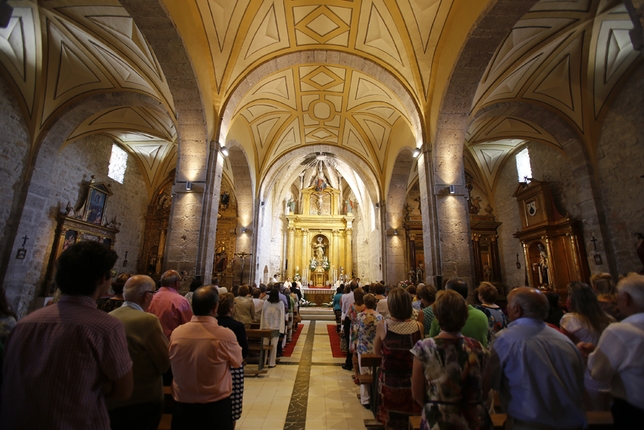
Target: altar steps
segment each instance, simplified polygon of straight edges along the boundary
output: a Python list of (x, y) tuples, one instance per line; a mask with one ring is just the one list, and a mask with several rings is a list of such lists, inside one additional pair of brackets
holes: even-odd
[(335, 321), (335, 315), (332, 308), (322, 307), (303, 307), (299, 309), (303, 320), (318, 320)]

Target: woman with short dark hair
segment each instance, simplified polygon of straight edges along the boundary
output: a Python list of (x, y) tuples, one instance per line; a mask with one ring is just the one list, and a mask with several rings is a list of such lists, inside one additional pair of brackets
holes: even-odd
[(420, 412), (420, 407), (413, 402), (411, 390), (411, 373), (413, 357), (410, 351), (417, 341), (423, 338), (423, 324), (413, 319), (411, 297), (404, 289), (397, 287), (390, 291), (387, 300), (389, 311), (391, 318), (383, 320), (377, 324), (376, 335), (374, 342), (374, 353), (382, 355), (379, 383), (380, 404), (377, 413), (378, 420), (384, 424), (386, 429), (407, 429), (409, 416), (416, 415)]
[(484, 403), (482, 388), (483, 373), (490, 354), (477, 340), (463, 336), (460, 331), (468, 319), (468, 306), (463, 297), (454, 290), (444, 290), (438, 292), (433, 308), (435, 317), (439, 324), (441, 331), (436, 337), (418, 341), (411, 351), (413, 355), (412, 388), (413, 398), (422, 409), (421, 429), (438, 428), (473, 429), (492, 429), (493, 425)]

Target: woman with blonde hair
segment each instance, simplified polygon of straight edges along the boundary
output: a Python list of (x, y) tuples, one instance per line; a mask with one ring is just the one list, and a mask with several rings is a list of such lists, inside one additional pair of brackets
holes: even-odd
[(607, 273), (598, 273), (590, 277), (591, 288), (597, 296), (597, 299), (602, 310), (611, 316), (617, 321), (621, 321), (624, 317), (617, 305), (616, 295), (617, 291), (611, 275)]
[(411, 349), (423, 336), (424, 331), (423, 324), (413, 319), (411, 296), (403, 289), (398, 287), (390, 291), (387, 300), (390, 315), (390, 319), (386, 319), (378, 323), (374, 343), (374, 353), (383, 355), (380, 368), (379, 391), (380, 404), (377, 413), (377, 419), (384, 424), (386, 429), (403, 429), (408, 427), (409, 416), (420, 414), (420, 407), (412, 400), (411, 385), (411, 372), (413, 360)]

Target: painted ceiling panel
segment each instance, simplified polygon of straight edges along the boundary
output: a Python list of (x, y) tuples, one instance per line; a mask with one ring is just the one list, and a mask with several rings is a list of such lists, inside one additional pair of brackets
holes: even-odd
[(633, 26), (629, 19), (625, 19), (627, 15), (622, 14), (621, 18), (615, 14), (610, 14), (601, 22), (594, 38), (594, 72), (593, 76), (594, 92), (594, 116), (598, 117), (607, 99), (615, 85), (632, 64), (638, 59), (641, 54), (633, 49), (629, 33)]
[(77, 44), (59, 23), (51, 19), (47, 19), (48, 47), (48, 72), (46, 88), (46, 95), (42, 111), (41, 126), (45, 123), (55, 110), (74, 97), (94, 91), (114, 89), (116, 85), (108, 78), (108, 74), (101, 68), (99, 61)]

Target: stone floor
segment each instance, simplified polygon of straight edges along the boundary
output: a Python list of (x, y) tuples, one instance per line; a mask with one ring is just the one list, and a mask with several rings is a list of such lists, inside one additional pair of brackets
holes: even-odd
[(263, 377), (246, 377), (245, 385), (243, 411), (241, 419), (237, 422), (236, 430), (281, 430), (364, 429), (364, 418), (373, 419), (373, 414), (368, 410), (364, 409), (356, 395), (358, 390), (351, 377), (352, 373), (341, 369), (344, 359), (332, 357), (326, 325), (333, 321), (313, 321), (303, 320), (304, 327), (291, 358), (280, 358), (280, 364)]

